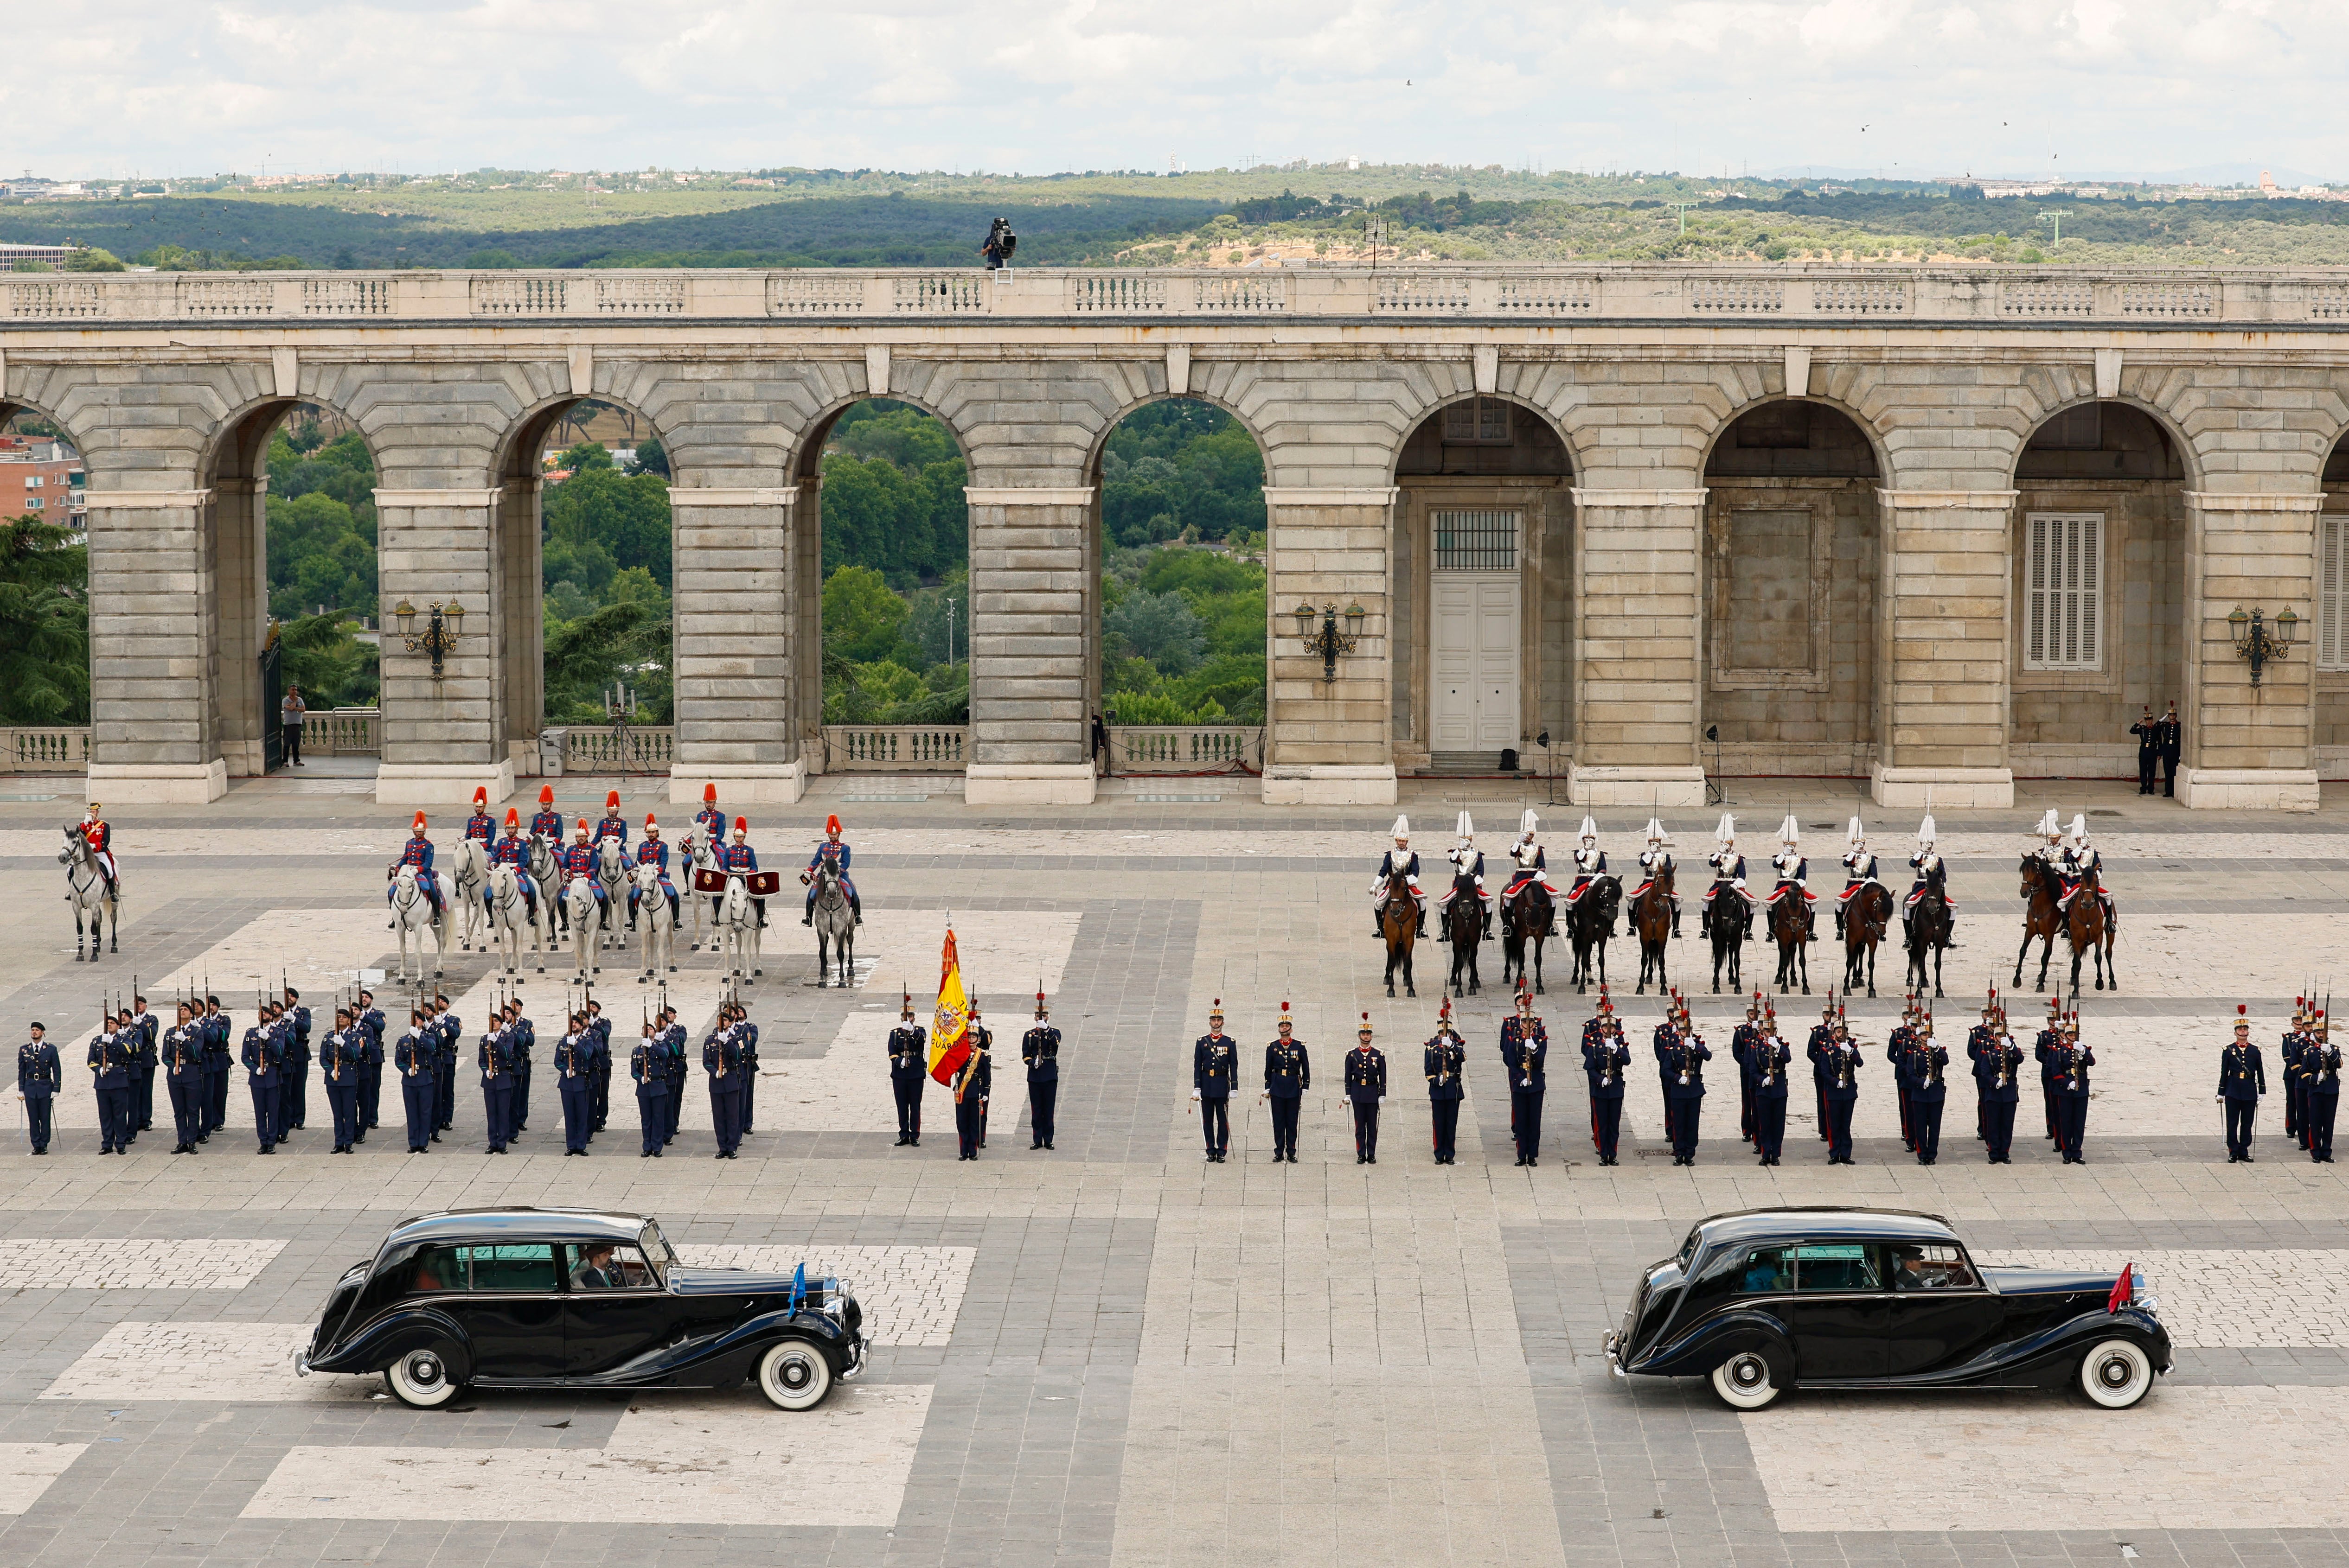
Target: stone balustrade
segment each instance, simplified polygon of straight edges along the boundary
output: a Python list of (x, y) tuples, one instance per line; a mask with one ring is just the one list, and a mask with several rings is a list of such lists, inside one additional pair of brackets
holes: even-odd
[(968, 764), (969, 730), (968, 726), (873, 726), (823, 725), (823, 770), (838, 772), (962, 772)]
[(1175, 774), (1237, 770), (1259, 772), (1263, 769), (1263, 727), (1221, 726), (1128, 727), (1110, 726), (1108, 731), (1112, 772), (1127, 774), (1141, 773)]
[(6, 743), (0, 746), (0, 768), (15, 773), (78, 774), (86, 772), (90, 758), (91, 731), (88, 727), (17, 727), (5, 730)]
[(608, 727), (571, 727), (565, 737), (564, 766), (564, 773), (669, 773), (674, 758), (674, 727), (667, 726), (629, 727), (623, 741)]
[(307, 709), (303, 717), (302, 748), (305, 758), (351, 755), (377, 755), (381, 750), (380, 709), (374, 707)]

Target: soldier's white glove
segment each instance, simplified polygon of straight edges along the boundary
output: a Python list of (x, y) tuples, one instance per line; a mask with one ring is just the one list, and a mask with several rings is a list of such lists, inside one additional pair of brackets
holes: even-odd
[(1200, 1101), (1202, 1098), (1201, 1091), (1195, 1088), (1191, 1094), (1191, 1099), (1195, 1102)]

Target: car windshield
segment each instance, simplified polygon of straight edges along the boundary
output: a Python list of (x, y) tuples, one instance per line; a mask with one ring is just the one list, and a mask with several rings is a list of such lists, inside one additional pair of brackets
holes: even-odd
[(1982, 1282), (1959, 1245), (1940, 1243), (1896, 1243), (1888, 1248), (1895, 1290), (1903, 1291), (1979, 1289)]
[(679, 1264), (677, 1256), (656, 1221), (647, 1220), (640, 1234), (640, 1241), (643, 1250), (659, 1282), (666, 1287), (670, 1269)]

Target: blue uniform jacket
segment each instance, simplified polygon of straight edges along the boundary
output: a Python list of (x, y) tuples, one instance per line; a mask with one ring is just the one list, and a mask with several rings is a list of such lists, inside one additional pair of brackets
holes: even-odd
[(53, 1098), (60, 1084), (60, 1063), (54, 1045), (45, 1040), (28, 1041), (19, 1048), (17, 1088), (27, 1100)]
[(1210, 1033), (1195, 1041), (1194, 1086), (1202, 1098), (1226, 1098), (1233, 1093), (1237, 1084), (1237, 1044), (1229, 1036)]
[(2218, 1093), (2221, 1099), (2255, 1102), (2267, 1089), (2262, 1052), (2254, 1043), (2239, 1047), (2230, 1043), (2222, 1051)]
[(1547, 1035), (1545, 1023), (1540, 1019), (1526, 1020), (1514, 1015), (1501, 1022), (1499, 1048), (1508, 1077), (1508, 1086), (1512, 1091), (1538, 1091), (1546, 1089)]
[(1344, 1085), (1346, 1096), (1358, 1104), (1373, 1103), (1384, 1098), (1387, 1088), (1387, 1065), (1383, 1055), (1373, 1047), (1359, 1046), (1346, 1054), (1344, 1064)]
[(1455, 1037), (1440, 1035), (1426, 1042), (1423, 1051), (1423, 1071), (1427, 1078), (1429, 1098), (1432, 1102), (1456, 1101), (1465, 1097), (1462, 1076), (1465, 1062), (1465, 1051)]
[(1269, 1097), (1288, 1099), (1300, 1099), (1310, 1087), (1309, 1056), (1305, 1043), (1293, 1037), (1285, 1043), (1278, 1039), (1268, 1044), (1266, 1050), (1263, 1088)]

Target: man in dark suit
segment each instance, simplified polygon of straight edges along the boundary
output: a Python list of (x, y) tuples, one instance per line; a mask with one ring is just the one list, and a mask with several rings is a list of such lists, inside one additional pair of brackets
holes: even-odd
[(2160, 751), (2164, 779), (2164, 797), (2174, 797), (2176, 779), (2182, 753), (2182, 721), (2178, 715), (2175, 699), (2171, 699), (2162, 718), (2158, 723)]

